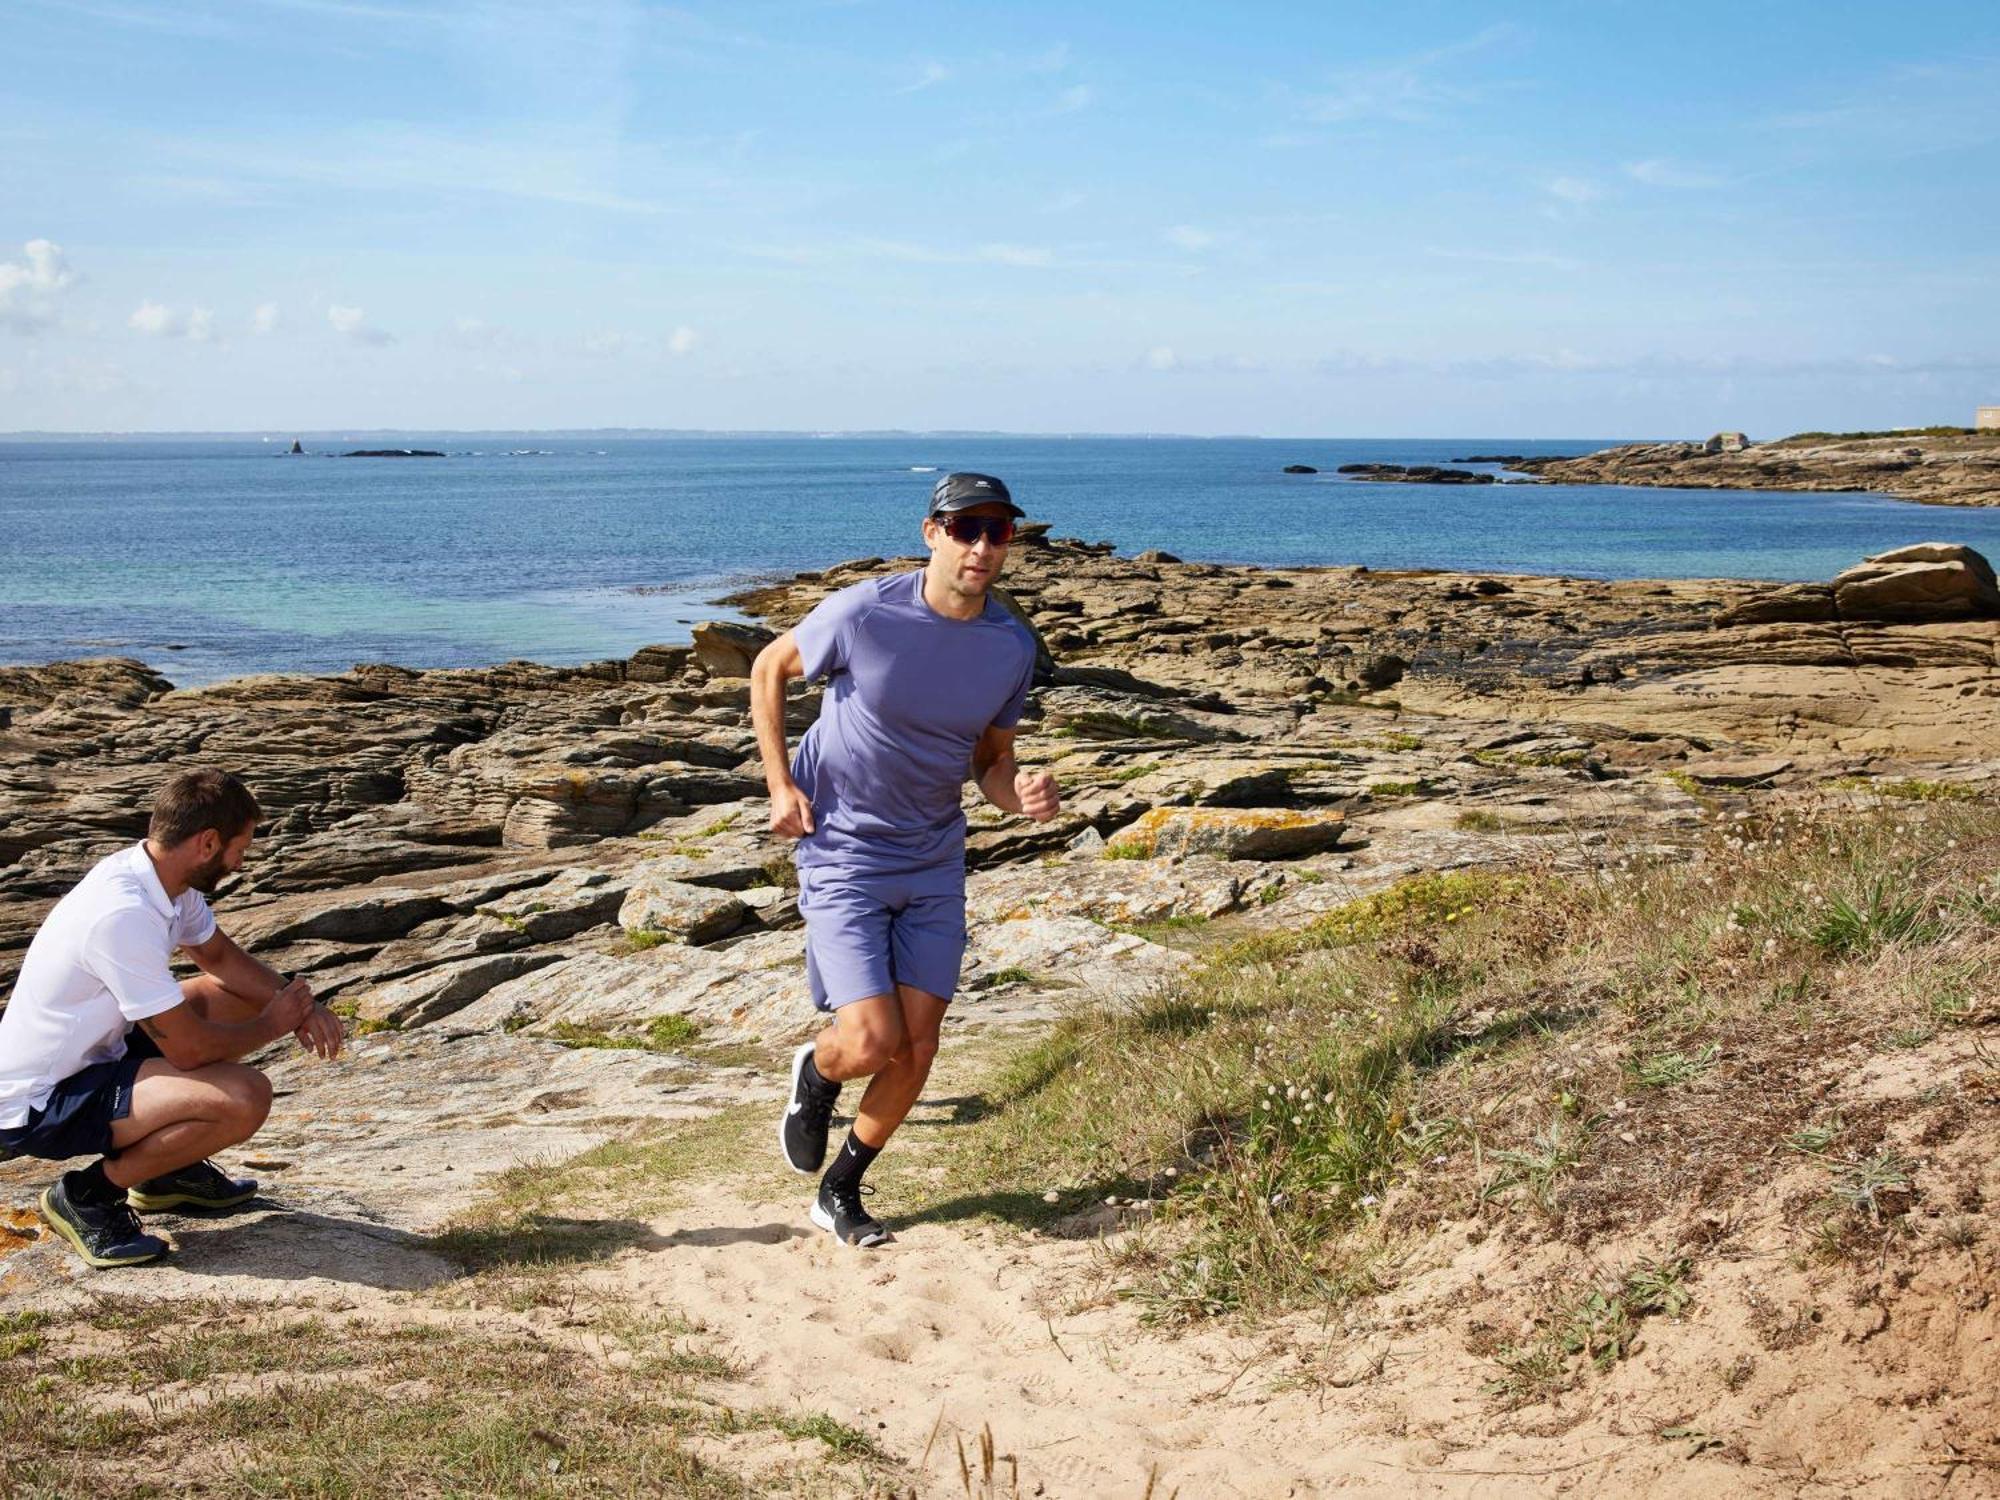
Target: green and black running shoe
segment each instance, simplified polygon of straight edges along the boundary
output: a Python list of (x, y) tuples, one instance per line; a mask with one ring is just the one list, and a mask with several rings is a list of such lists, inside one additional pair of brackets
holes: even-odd
[(259, 1185), (255, 1179), (233, 1179), (222, 1172), (210, 1161), (204, 1160), (139, 1184), (129, 1191), (128, 1199), (132, 1208), (139, 1212), (161, 1212), (180, 1207), (204, 1210), (222, 1210), (238, 1206), (256, 1195)]
[(98, 1268), (112, 1268), (148, 1262), (165, 1253), (168, 1247), (164, 1240), (144, 1232), (125, 1198), (97, 1201), (73, 1198), (67, 1188), (71, 1172), (43, 1191), (39, 1201), (41, 1215), (55, 1232), (70, 1243), (87, 1263)]

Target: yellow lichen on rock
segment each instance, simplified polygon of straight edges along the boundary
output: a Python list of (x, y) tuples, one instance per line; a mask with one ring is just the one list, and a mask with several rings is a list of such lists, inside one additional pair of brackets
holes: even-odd
[(1226, 859), (1266, 859), (1296, 857), (1318, 852), (1337, 844), (1344, 827), (1344, 813), (1317, 809), (1174, 807), (1154, 809), (1108, 841), (1107, 853), (1122, 858), (1153, 858), (1179, 854), (1207, 854)]

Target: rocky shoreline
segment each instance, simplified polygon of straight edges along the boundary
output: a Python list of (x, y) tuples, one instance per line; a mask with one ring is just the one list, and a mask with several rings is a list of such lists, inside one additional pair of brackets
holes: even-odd
[(1768, 443), (1746, 443), (1735, 433), (1700, 442), (1623, 445), (1576, 457), (1515, 459), (1511, 467), (1558, 483), (1835, 492), (1869, 491), (1924, 504), (1978, 507), (2000, 505), (2000, 432), (1898, 433), (1849, 438), (1804, 434)]
[[(960, 1029), (1046, 1019), (1071, 991), (1101, 997), (1144, 990), (1189, 961), (1170, 939), (1176, 921), (1290, 926), (1416, 872), (1684, 848), (1706, 812), (1775, 787), (1816, 786), (1837, 797), (1875, 777), (1990, 790), (2000, 778), (2000, 598), (1982, 558), (1945, 546), (1894, 553), (1819, 586), (1227, 567), (1044, 537), (1030, 531), (1009, 568), (1011, 598), (1046, 643), (1021, 748), (1063, 781), (1066, 809), (1050, 826), (972, 809), (969, 953)], [(47, 908), (99, 856), (141, 835), (149, 794), (168, 764), (205, 759), (243, 773), (270, 814), (254, 861), (218, 905), (227, 929), (355, 1018), (354, 1053), (330, 1068), (281, 1049), (273, 1064), (282, 1099), (260, 1147), (275, 1194), (364, 1236), (435, 1228), (498, 1166), (593, 1145), (638, 1119), (702, 1114), (767, 1092), (774, 1050), (812, 1027), (787, 850), (768, 837), (744, 674), (758, 646), (835, 588), (915, 562), (869, 557), (731, 598), (762, 625), (704, 624), (691, 643), (569, 669), (514, 663), (471, 672), (362, 667), (338, 676), (256, 676), (188, 692), (129, 659), (0, 669), (0, 993)], [(0, 1166), (8, 1197), (25, 1202), (35, 1163)], [(800, 686), (789, 708), (795, 736), (817, 712), (817, 691)]]

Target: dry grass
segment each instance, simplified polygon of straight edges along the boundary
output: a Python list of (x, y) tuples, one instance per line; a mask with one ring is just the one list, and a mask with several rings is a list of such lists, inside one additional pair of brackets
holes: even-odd
[(685, 1439), (706, 1424), (696, 1381), (682, 1358), (682, 1324), (628, 1320), (607, 1335), (627, 1351), (630, 1366), (614, 1376), (571, 1346), (521, 1330), (361, 1322), (212, 1302), (103, 1303), (76, 1316), (42, 1321), (37, 1342), (0, 1360), (0, 1492), (17, 1496), (169, 1495), (193, 1488), (236, 1495), (359, 1497), (389, 1494), (543, 1496), (666, 1494), (716, 1500), (753, 1493), (743, 1482), (692, 1452)]
[[(1952, 798), (1854, 807), (1844, 797), (1716, 818), (1691, 860), (1660, 865), (1619, 858), (1581, 878), (1553, 872), (1421, 877), (1306, 925), (1216, 948), (1187, 979), (1141, 1003), (1076, 1016), (1016, 1055), (990, 1095), (991, 1113), (952, 1143), (948, 1188), (977, 1183), (996, 1205), (1035, 1203), (1052, 1191), (1051, 1222), (1110, 1195), (1156, 1200), (1155, 1228), (1130, 1240), (1116, 1268), (1124, 1289), (1164, 1320), (1264, 1311), (1341, 1298), (1375, 1286), (1383, 1255), (1455, 1217), (1517, 1218), (1574, 1242), (1694, 1215), (1797, 1163), (1786, 1141), (1814, 1125), (1829, 1078), (1986, 1013), (2000, 954), (2000, 809)], [(1877, 1157), (1895, 1109), (1933, 1108), (1948, 1131), (1953, 1083), (1844, 1123), (1824, 1208), (1844, 1241), (1889, 1230), (1922, 1189), (1901, 1189)]]

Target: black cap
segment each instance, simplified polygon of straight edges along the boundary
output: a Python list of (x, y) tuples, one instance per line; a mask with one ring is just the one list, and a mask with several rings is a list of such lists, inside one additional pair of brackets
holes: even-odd
[(940, 478), (932, 490), (928, 514), (932, 516), (964, 510), (985, 504), (1002, 504), (1018, 519), (1027, 513), (1015, 504), (1005, 483), (996, 477), (972, 472), (954, 472)]

